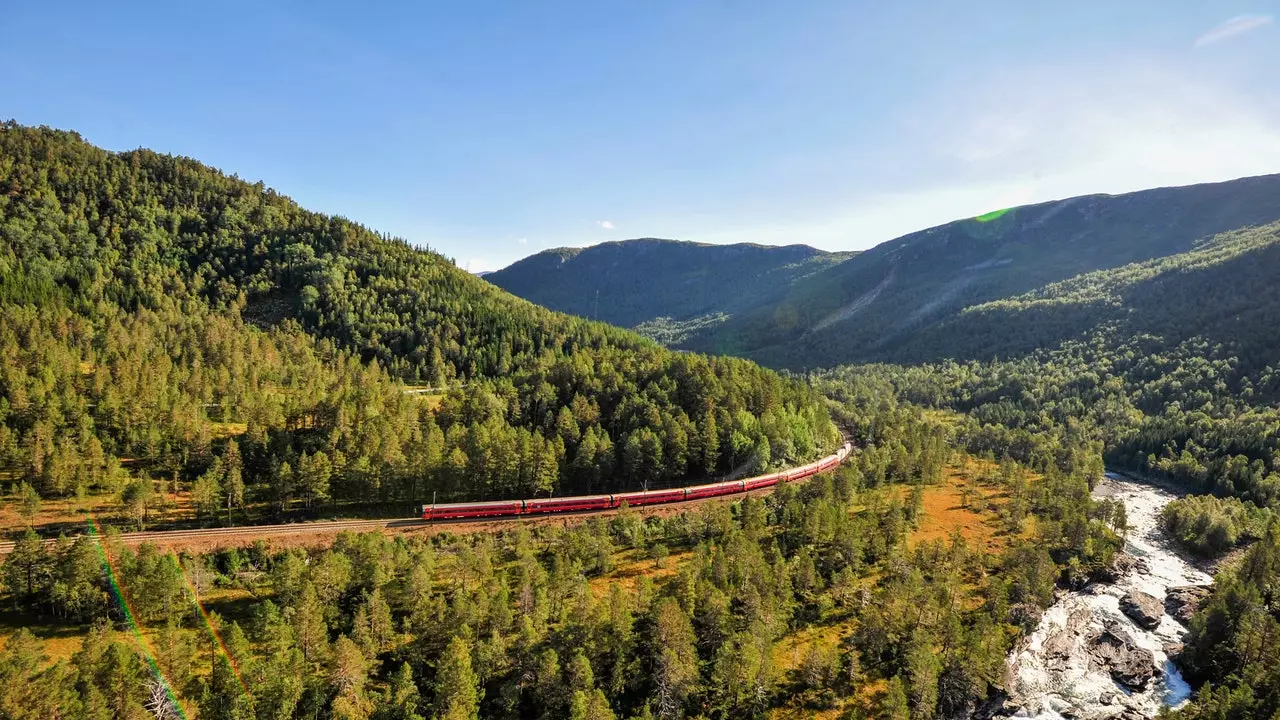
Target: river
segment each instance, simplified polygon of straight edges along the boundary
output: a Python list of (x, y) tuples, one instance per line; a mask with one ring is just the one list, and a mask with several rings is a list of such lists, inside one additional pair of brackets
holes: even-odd
[(1132, 591), (1141, 591), (1162, 602), (1170, 588), (1211, 585), (1211, 576), (1193, 566), (1172, 549), (1159, 524), (1159, 513), (1176, 495), (1164, 489), (1110, 474), (1095, 487), (1094, 496), (1119, 499), (1125, 504), (1129, 526), (1125, 551), (1132, 559), (1120, 565), (1113, 583), (1096, 582), (1081, 590), (1065, 593), (1045, 612), (1036, 629), (1019, 643), (1008, 659), (1011, 701), (1005, 705), (1015, 717), (1055, 720), (1062, 718), (1089, 720), (1117, 717), (1132, 719), (1153, 717), (1165, 706), (1178, 706), (1189, 697), (1190, 689), (1169, 657), (1169, 651), (1182, 640), (1186, 627), (1166, 613), (1151, 630), (1141, 626), (1122, 610), (1122, 599)]

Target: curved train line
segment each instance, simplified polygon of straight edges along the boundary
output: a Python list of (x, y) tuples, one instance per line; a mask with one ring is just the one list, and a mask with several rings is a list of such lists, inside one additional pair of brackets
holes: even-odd
[(633, 507), (682, 502), (691, 500), (734, 495), (774, 486), (780, 483), (803, 479), (834, 467), (843, 461), (852, 450), (851, 442), (846, 441), (836, 453), (804, 466), (770, 474), (745, 479), (670, 489), (583, 496), (424, 505), (421, 510), (422, 519), (430, 521), (548, 514), (616, 509), (624, 504)]
[[(775, 486), (780, 483), (801, 480), (834, 467), (845, 460), (853, 448), (847, 441), (836, 453), (804, 466), (758, 477), (672, 489), (585, 496), (428, 505), (423, 507), (419, 518), (331, 521), (234, 527), (123, 533), (115, 537), (122, 543), (131, 545), (146, 542), (198, 541), (204, 539), (268, 536), (284, 536), (338, 532), (347, 530), (362, 531), (396, 528), (428, 527), (438, 521), (464, 523), (491, 520), (518, 520), (524, 517), (556, 514), (585, 515), (618, 509), (624, 502), (631, 507), (677, 503), (753, 492)], [(12, 541), (0, 542), (0, 556), (12, 552), (16, 543)], [(49, 546), (59, 541), (47, 538), (44, 543)]]

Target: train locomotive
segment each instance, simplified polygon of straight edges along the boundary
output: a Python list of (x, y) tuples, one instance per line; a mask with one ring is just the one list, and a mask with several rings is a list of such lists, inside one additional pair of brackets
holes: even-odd
[(846, 442), (836, 453), (809, 464), (785, 471), (749, 478), (680, 488), (567, 497), (423, 505), (421, 512), (423, 520), (446, 520), (578, 512), (616, 509), (624, 503), (632, 507), (672, 503), (738, 494), (774, 486), (780, 483), (800, 480), (834, 467), (843, 461), (852, 450), (852, 444)]

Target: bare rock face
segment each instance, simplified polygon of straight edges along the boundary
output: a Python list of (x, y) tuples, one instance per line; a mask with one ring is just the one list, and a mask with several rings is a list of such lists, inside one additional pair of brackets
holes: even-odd
[(1119, 625), (1113, 623), (1093, 637), (1089, 644), (1089, 654), (1092, 659), (1107, 670), (1115, 681), (1132, 690), (1144, 690), (1159, 673), (1154, 654), (1150, 651), (1137, 645), (1131, 636)]
[(1114, 583), (1119, 581), (1120, 577), (1129, 572), (1146, 573), (1150, 571), (1146, 559), (1136, 557), (1126, 552), (1120, 552), (1116, 556), (1111, 566), (1100, 571), (1099, 579), (1107, 583)]
[(1015, 714), (1016, 708), (1012, 712), (1008, 704), (1011, 698), (1003, 691), (993, 688), (989, 696), (977, 705), (971, 716), (974, 720), (991, 720), (997, 717), (1006, 717)]
[(1200, 606), (1209, 596), (1211, 589), (1205, 586), (1183, 586), (1169, 588), (1166, 593), (1164, 608), (1169, 615), (1184, 625), (1188, 624)]
[(1164, 607), (1160, 600), (1149, 594), (1136, 590), (1130, 590), (1120, 601), (1121, 610), (1143, 628), (1150, 630), (1157, 628), (1164, 613)]

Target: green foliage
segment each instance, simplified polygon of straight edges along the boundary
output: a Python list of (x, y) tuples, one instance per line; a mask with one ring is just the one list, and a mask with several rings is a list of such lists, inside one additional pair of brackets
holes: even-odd
[(442, 720), (471, 720), (478, 717), (481, 696), (478, 687), (478, 681), (472, 669), (471, 652), (467, 642), (459, 637), (454, 637), (449, 643), (438, 668), (435, 695), (435, 705)]
[[(1065, 471), (1096, 462), (1100, 453), (1111, 467), (1174, 481), (1190, 490), (1246, 500), (1262, 508), (1280, 505), (1280, 413), (1275, 409), (1280, 376), (1273, 364), (1260, 365), (1233, 354), (1228, 347), (1197, 338), (1169, 346), (1151, 336), (1126, 337), (1101, 332), (1089, 338), (1013, 361), (945, 363), (912, 367), (872, 366), (839, 369), (828, 374), (837, 379), (853, 376), (878, 377), (889, 391), (924, 405), (964, 412), (966, 417), (957, 420), (968, 448), (975, 453), (1005, 454), (1039, 468), (1055, 465)], [(1100, 463), (1090, 470), (1095, 477), (1102, 469)]]
[[(1275, 230), (1244, 230), (1280, 221), (1280, 175), (1206, 185), (1152, 190), (1117, 196), (1086, 196), (1012, 209), (991, 221), (961, 220), (893, 239), (791, 286), (783, 298), (714, 325), (685, 341), (681, 347), (743, 355), (773, 366), (795, 368), (829, 367), (847, 362), (967, 360), (1014, 356), (1063, 343), (1108, 322), (1118, 322), (1124, 334), (1162, 334), (1171, 345), (1199, 333), (1223, 343), (1239, 337), (1271, 349), (1276, 308), (1270, 286), (1279, 256), (1269, 237)], [(1239, 231), (1210, 242), (1213, 235)]]
[[(709, 505), (673, 516), (643, 518), (629, 511), (568, 527), (550, 526), (456, 537), (341, 534), (329, 549), (225, 551), (179, 558), (146, 545), (134, 550), (106, 542), (124, 595), (151, 634), (158, 665), (179, 695), (209, 717), (478, 718), (758, 717), (795, 697), (808, 708), (828, 707), (866, 682), (899, 677), (899, 693), (884, 709), (893, 718), (948, 716), (986, 696), (1002, 677), (1003, 657), (1027, 622), (1052, 600), (1053, 582), (1065, 572), (1051, 552), (1055, 536), (1010, 540), (1010, 549), (998, 558), (956, 542), (907, 545), (906, 510), (888, 483), (932, 483), (953, 433), (891, 397), (865, 407), (866, 388), (849, 387), (850, 402), (838, 405), (836, 414), (863, 416), (862, 451), (841, 470), (731, 506)], [(132, 646), (111, 644), (104, 630), (92, 630), (74, 664), (83, 680), (62, 686), (59, 671), (44, 676), (18, 661), (41, 652), (38, 641), (8, 639), (24, 653), (0, 662), (0, 674), (27, 679), (0, 686), (0, 705), (27, 697), (33, 682), (64, 717), (75, 718), (78, 702), (114, 716), (139, 718), (153, 680)], [(43, 613), (70, 627), (118, 618), (90, 540), (45, 547), (36, 541), (23, 544), (5, 561), (5, 601), (25, 613)], [(1049, 528), (1092, 513), (1089, 496), (1062, 479), (1046, 500), (1028, 492), (1028, 510)], [(615, 584), (602, 594), (590, 581), (607, 574), (618, 549), (634, 557), (647, 548), (665, 561), (664, 581), (640, 577), (632, 591)], [(225, 607), (240, 623), (214, 618), (228, 655), (191, 614), (189, 588), (215, 586), (247, 590)], [(820, 640), (790, 674), (775, 665), (777, 643), (790, 634), (833, 625), (849, 628), (838, 641)], [(1015, 483), (1023, 467), (1010, 462), (1006, 472)], [(115, 682), (139, 692), (109, 693)]]
[[(600, 491), (730, 473), (751, 460), (751, 445), (770, 444), (769, 463), (782, 464), (812, 458), (836, 444), (838, 436), (816, 392), (745, 361), (673, 353), (628, 332), (552, 312), (510, 296), (437, 255), (339, 218), (307, 212), (283, 196), (188, 160), (140, 150), (116, 155), (93, 147), (71, 133), (6, 124), (0, 130), (0, 272), (8, 279), (0, 306), (0, 468), (11, 469), (45, 498), (117, 492), (135, 524), (147, 525), (161, 500), (152, 478), (191, 495), (202, 522), (209, 524), (309, 512), (332, 502), (394, 503), (399, 513), (434, 496), (441, 501)], [(438, 411), (402, 384), (424, 382), (443, 392)]]
[(1161, 515), (1162, 524), (1167, 533), (1185, 547), (1201, 555), (1216, 556), (1245, 542), (1262, 538), (1273, 517), (1271, 512), (1235, 498), (1222, 499), (1211, 496), (1189, 496), (1174, 500), (1165, 507)]
[(1280, 710), (1280, 633), (1280, 526), (1274, 523), (1264, 539), (1251, 546), (1239, 563), (1219, 573), (1212, 596), (1203, 604), (1190, 625), (1190, 634), (1180, 661), (1194, 681), (1207, 682), (1194, 702), (1179, 714), (1189, 718), (1274, 718)]
[(561, 248), (543, 251), (485, 276), (486, 280), (514, 294), (548, 308), (637, 330), (668, 345), (743, 312), (775, 302), (792, 286), (855, 255), (851, 253), (829, 253), (802, 245), (773, 247), (750, 244), (717, 245), (646, 238), (599, 244), (588, 248)]

